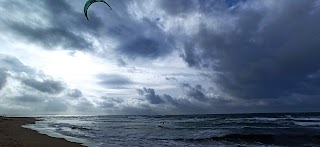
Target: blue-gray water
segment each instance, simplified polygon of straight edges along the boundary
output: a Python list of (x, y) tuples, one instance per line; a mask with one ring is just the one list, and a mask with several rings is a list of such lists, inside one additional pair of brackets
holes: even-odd
[(59, 137), (63, 137), (73, 141), (81, 142), (89, 146), (198, 146), (236, 146), (240, 145), (247, 146), (320, 146), (320, 113), (284, 113), (282, 114), (242, 114), (220, 115), (186, 115), (164, 116), (68, 116), (55, 116), (41, 117), (37, 123), (33, 125), (27, 125), (27, 127), (52, 136)]

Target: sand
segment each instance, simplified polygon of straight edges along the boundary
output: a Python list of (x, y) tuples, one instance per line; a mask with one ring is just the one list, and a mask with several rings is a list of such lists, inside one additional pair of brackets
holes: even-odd
[(11, 117), (9, 118), (0, 116), (0, 147), (83, 147), (83, 146), (77, 143), (72, 143), (60, 138), (53, 138), (46, 135), (40, 134), (36, 131), (20, 127), (23, 125), (36, 123), (35, 122), (35, 118), (28, 118), (24, 117), (24, 118), (21, 117), (17, 118)]

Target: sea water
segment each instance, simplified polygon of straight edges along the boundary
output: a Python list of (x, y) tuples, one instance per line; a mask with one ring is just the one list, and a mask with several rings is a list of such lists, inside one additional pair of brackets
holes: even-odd
[(247, 114), (203, 115), (153, 115), (144, 116), (136, 115), (104, 116), (49, 116), (39, 117), (37, 123), (24, 126), (50, 136), (64, 138), (70, 141), (82, 143), (87, 146), (97, 147), (112, 146), (193, 146), (197, 147), (202, 146), (320, 146), (320, 113), (279, 113), (271, 114)]

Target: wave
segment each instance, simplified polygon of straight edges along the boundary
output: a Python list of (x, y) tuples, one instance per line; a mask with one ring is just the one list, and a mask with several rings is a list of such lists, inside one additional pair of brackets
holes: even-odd
[(38, 133), (47, 135), (51, 137), (58, 138), (62, 138), (68, 141), (73, 142), (79, 143), (84, 145), (87, 146), (95, 146), (95, 143), (90, 140), (88, 140), (89, 138), (84, 137), (80, 135), (79, 136), (75, 135), (62, 133), (58, 131), (57, 132), (57, 128), (51, 127), (43, 121), (36, 121), (36, 123), (34, 124), (23, 125), (22, 127), (33, 130), (37, 131)]
[(269, 145), (273, 145), (275, 144), (280, 145), (291, 146), (295, 146), (306, 145), (306, 143), (311, 144), (315, 144), (319, 143), (320, 139), (320, 135), (300, 135), (284, 134), (280, 135), (270, 134), (226, 134), (228, 135), (219, 136), (215, 136), (203, 138), (185, 138), (165, 139), (159, 139), (162, 140), (170, 140), (188, 142), (200, 142), (221, 141), (225, 142), (242, 143), (250, 143), (248, 142), (255, 143)]
[(294, 122), (294, 124), (301, 126), (308, 127), (320, 127), (320, 122)]
[(92, 130), (94, 129), (84, 126), (75, 125), (67, 123), (61, 123), (55, 124), (57, 123), (53, 123), (48, 125), (50, 126), (48, 127), (53, 127), (57, 129), (68, 128), (73, 130), (78, 129), (76, 130), (80, 130), (87, 131)]

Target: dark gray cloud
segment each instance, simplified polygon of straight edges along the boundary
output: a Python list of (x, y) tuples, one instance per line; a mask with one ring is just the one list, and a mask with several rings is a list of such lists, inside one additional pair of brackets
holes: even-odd
[(145, 93), (143, 89), (137, 89), (138, 94), (141, 96), (143, 96)]
[(162, 0), (158, 1), (161, 8), (166, 11), (169, 15), (174, 15), (172, 16), (179, 15), (186, 15), (191, 12), (196, 11), (197, 11), (198, 5), (198, 1), (196, 0), (173, 0), (175, 1), (169, 0)]
[(124, 100), (120, 98), (106, 97), (101, 97), (104, 101), (102, 103), (101, 102), (99, 106), (105, 109), (116, 109), (117, 105), (118, 105), (125, 102)]
[(2, 71), (0, 71), (0, 90), (6, 85), (7, 79), (6, 73), (5, 73)]
[[(227, 99), (218, 95), (212, 95), (214, 91), (212, 88), (205, 89), (200, 85), (192, 86), (189, 84), (183, 83), (181, 86), (185, 88), (191, 92), (186, 92), (186, 95), (182, 97), (174, 97), (168, 94), (158, 95), (153, 88), (152, 90), (152, 95), (158, 99), (160, 98), (162, 102), (160, 103), (153, 103), (149, 100), (146, 101), (153, 106), (144, 106), (136, 107), (135, 110), (139, 110), (139, 112), (145, 111), (149, 111), (155, 114), (186, 114), (217, 113), (246, 113), (259, 112), (263, 113), (270, 112), (270, 113), (277, 112), (286, 112), (290, 111), (294, 112), (305, 111), (312, 111), (314, 112), (319, 110), (318, 105), (320, 104), (320, 100), (318, 99), (319, 95), (292, 95), (287, 97), (283, 97), (276, 99), (241, 99), (240, 101), (236, 99)], [(138, 89), (139, 94), (145, 96), (145, 89)]]
[(76, 106), (75, 105), (75, 110), (77, 110), (80, 114), (82, 113), (84, 114), (88, 112), (94, 112), (93, 109), (94, 111), (94, 106), (92, 102), (91, 102), (86, 98), (83, 97), (79, 99)]
[(45, 100), (45, 99), (38, 96), (32, 95), (21, 95), (23, 96), (18, 96), (14, 98), (14, 101), (17, 101), (19, 103), (37, 103), (44, 102)]
[(211, 111), (206, 108), (190, 101), (189, 99), (183, 98), (175, 98), (167, 94), (164, 94), (160, 97), (162, 97), (162, 99), (166, 101), (166, 103), (171, 105), (175, 107), (173, 109), (178, 113), (202, 113), (206, 111)]
[(208, 100), (209, 99), (205, 94), (205, 88), (204, 90), (200, 84), (199, 86), (199, 84), (194, 87), (193, 88), (190, 84), (184, 83), (183, 82), (182, 87), (186, 89), (186, 95), (187, 97), (196, 99), (196, 100), (204, 102)]
[(64, 90), (65, 90), (66, 87), (64, 83), (60, 81), (56, 81), (49, 79), (44, 79), (41, 81), (39, 81), (35, 79), (25, 79), (21, 81), (23, 82), (22, 83), (39, 91), (51, 94), (58, 94)]
[(204, 67), (208, 67), (208, 63), (205, 62), (207, 61), (202, 61), (202, 60), (198, 52), (199, 52), (199, 49), (196, 48), (196, 42), (189, 41), (185, 41), (184, 43), (183, 54), (181, 56), (186, 62), (187, 63), (189, 67), (194, 67), (199, 68)]
[(110, 88), (125, 88), (129, 86), (134, 83), (134, 82), (127, 77), (123, 75), (113, 74), (100, 74), (96, 76), (101, 80), (99, 83), (100, 85)]
[[(235, 113), (233, 112), (244, 113), (253, 112), (288, 112), (288, 110), (293, 111), (319, 111), (317, 106), (320, 102), (317, 98), (319, 95), (315, 96), (299, 95), (293, 95), (286, 97), (282, 97), (278, 99), (247, 99), (241, 100), (231, 99), (227, 99), (224, 97), (215, 94), (215, 90), (211, 87), (206, 89), (199, 85), (192, 86), (192, 85), (185, 83), (180, 84), (186, 91), (185, 96), (181, 97), (174, 97), (168, 94), (158, 95), (156, 93), (154, 89), (152, 89), (155, 93), (152, 95), (155, 95), (162, 99), (165, 102), (158, 104), (153, 104), (155, 110), (163, 110), (161, 111), (154, 111), (154, 113), (161, 114), (168, 114), (166, 113), (175, 114), (188, 114), (211, 113)], [(137, 91), (141, 94), (144, 94), (144, 90), (141, 89)], [(164, 111), (164, 107), (171, 108)], [(149, 100), (148, 103), (152, 104)], [(309, 106), (307, 107), (301, 107), (303, 106)]]
[(146, 37), (138, 37), (131, 40), (126, 41), (128, 42), (124, 42), (124, 44), (120, 45), (118, 49), (120, 52), (125, 54), (131, 58), (141, 57), (146, 58), (151, 58), (151, 59), (163, 56), (171, 52), (171, 49), (167, 42), (164, 42), (159, 39), (154, 39)]
[[(320, 31), (319, 24), (320, 10), (314, 7), (316, 1), (283, 0), (285, 1), (272, 1), (270, 6), (262, 2), (252, 1), (247, 1), (244, 3), (239, 3), (236, 9), (231, 10), (227, 7), (221, 12), (215, 12), (225, 18), (218, 23), (230, 23), (232, 24), (218, 26), (219, 30), (223, 30), (223, 35), (218, 30), (213, 30), (211, 24), (201, 23), (198, 34), (190, 37), (192, 41), (184, 41), (183, 58), (189, 66), (207, 70), (208, 69), (212, 70), (212, 81), (219, 86), (221, 90), (235, 97), (247, 99), (274, 98), (278, 98), (290, 95), (296, 93), (310, 95), (318, 95), (320, 86), (318, 77), (309, 75), (317, 75), (320, 68), (320, 50), (318, 49), (320, 45), (319, 38)], [(233, 20), (235, 21), (224, 22), (228, 20)]]
[(127, 64), (122, 58), (118, 58), (120, 59), (117, 59), (117, 65), (120, 67), (126, 67), (127, 65)]
[[(154, 110), (153, 113), (160, 114), (187, 114), (194, 113), (192, 114), (207, 113), (214, 112), (215, 108), (215, 107), (212, 106), (216, 103), (218, 105), (220, 104), (226, 106), (227, 102), (220, 102), (220, 100), (215, 100), (215, 98), (213, 97), (208, 96), (208, 93), (204, 93), (200, 92), (196, 93), (191, 93), (194, 92), (196, 88), (193, 87), (187, 84), (186, 85), (186, 86), (189, 92), (186, 96), (181, 97), (177, 98), (178, 97), (172, 97), (172, 96), (168, 94), (164, 94), (160, 95), (156, 94), (155, 89), (149, 88), (137, 89), (138, 93), (146, 99), (148, 103), (152, 105)], [(146, 111), (150, 111), (147, 106), (146, 108), (145, 106)], [(210, 105), (204, 105), (203, 101), (204, 102)], [(199, 84), (198, 87), (202, 87)], [(201, 95), (203, 98), (199, 98)], [(164, 108), (170, 108), (165, 110)], [(205, 90), (201, 88), (203, 91)], [(191, 95), (192, 97), (188, 96)]]
[(69, 91), (68, 96), (75, 98), (78, 98), (83, 96), (82, 92), (78, 89), (73, 89)]
[(171, 77), (166, 77), (165, 79), (168, 81), (174, 82), (178, 82), (177, 78)]
[(115, 38), (117, 38), (122, 43), (115, 49), (120, 53), (127, 56), (127, 57), (132, 59), (139, 58), (154, 59), (160, 57), (165, 56), (172, 52), (175, 48), (174, 47), (174, 42), (171, 36), (162, 31), (158, 25), (156, 21), (152, 20), (152, 18), (145, 18), (140, 21), (132, 20), (131, 21), (129, 17), (129, 22), (121, 22), (126, 23), (131, 25), (126, 25), (122, 24), (119, 26), (114, 26), (109, 29), (109, 33), (113, 34)]
[(0, 70), (3, 72), (7, 71), (24, 72), (28, 74), (34, 74), (35, 72), (35, 70), (25, 65), (17, 58), (16, 57), (3, 54), (0, 54)]
[(164, 103), (164, 101), (160, 96), (155, 94), (155, 90), (151, 88), (145, 88), (145, 87), (142, 89), (138, 89), (138, 93), (141, 95), (143, 95), (150, 104), (159, 104)]
[[(186, 96), (188, 98), (175, 98), (167, 94), (160, 95), (156, 94), (155, 89), (149, 88), (137, 89), (139, 95), (144, 96), (144, 97), (150, 104), (159, 105), (163, 105), (167, 104), (171, 105), (175, 107), (175, 109), (179, 109), (184, 110), (184, 112), (193, 112), (191, 111), (186, 111), (186, 110), (190, 109), (191, 110), (199, 109), (199, 108), (195, 102), (192, 102), (192, 98), (193, 99), (200, 101), (206, 100), (208, 99), (206, 95), (205, 97), (205, 94), (201, 92), (196, 93), (193, 91), (196, 91), (195, 88), (194, 88), (188, 84), (185, 84), (185, 87), (187, 87), (189, 92), (188, 93)], [(199, 86), (201, 87), (202, 86), (198, 85)], [(200, 89), (203, 90), (202, 88)]]
[(26, 37), (27, 40), (34, 43), (38, 43), (45, 47), (45, 49), (53, 49), (56, 47), (62, 46), (64, 49), (68, 49), (83, 50), (92, 49), (92, 43), (87, 41), (86, 39), (81, 36), (77, 35), (76, 34), (66, 30), (65, 28), (32, 28), (26, 24), (14, 23), (13, 22), (8, 24), (13, 31), (21, 36)]

